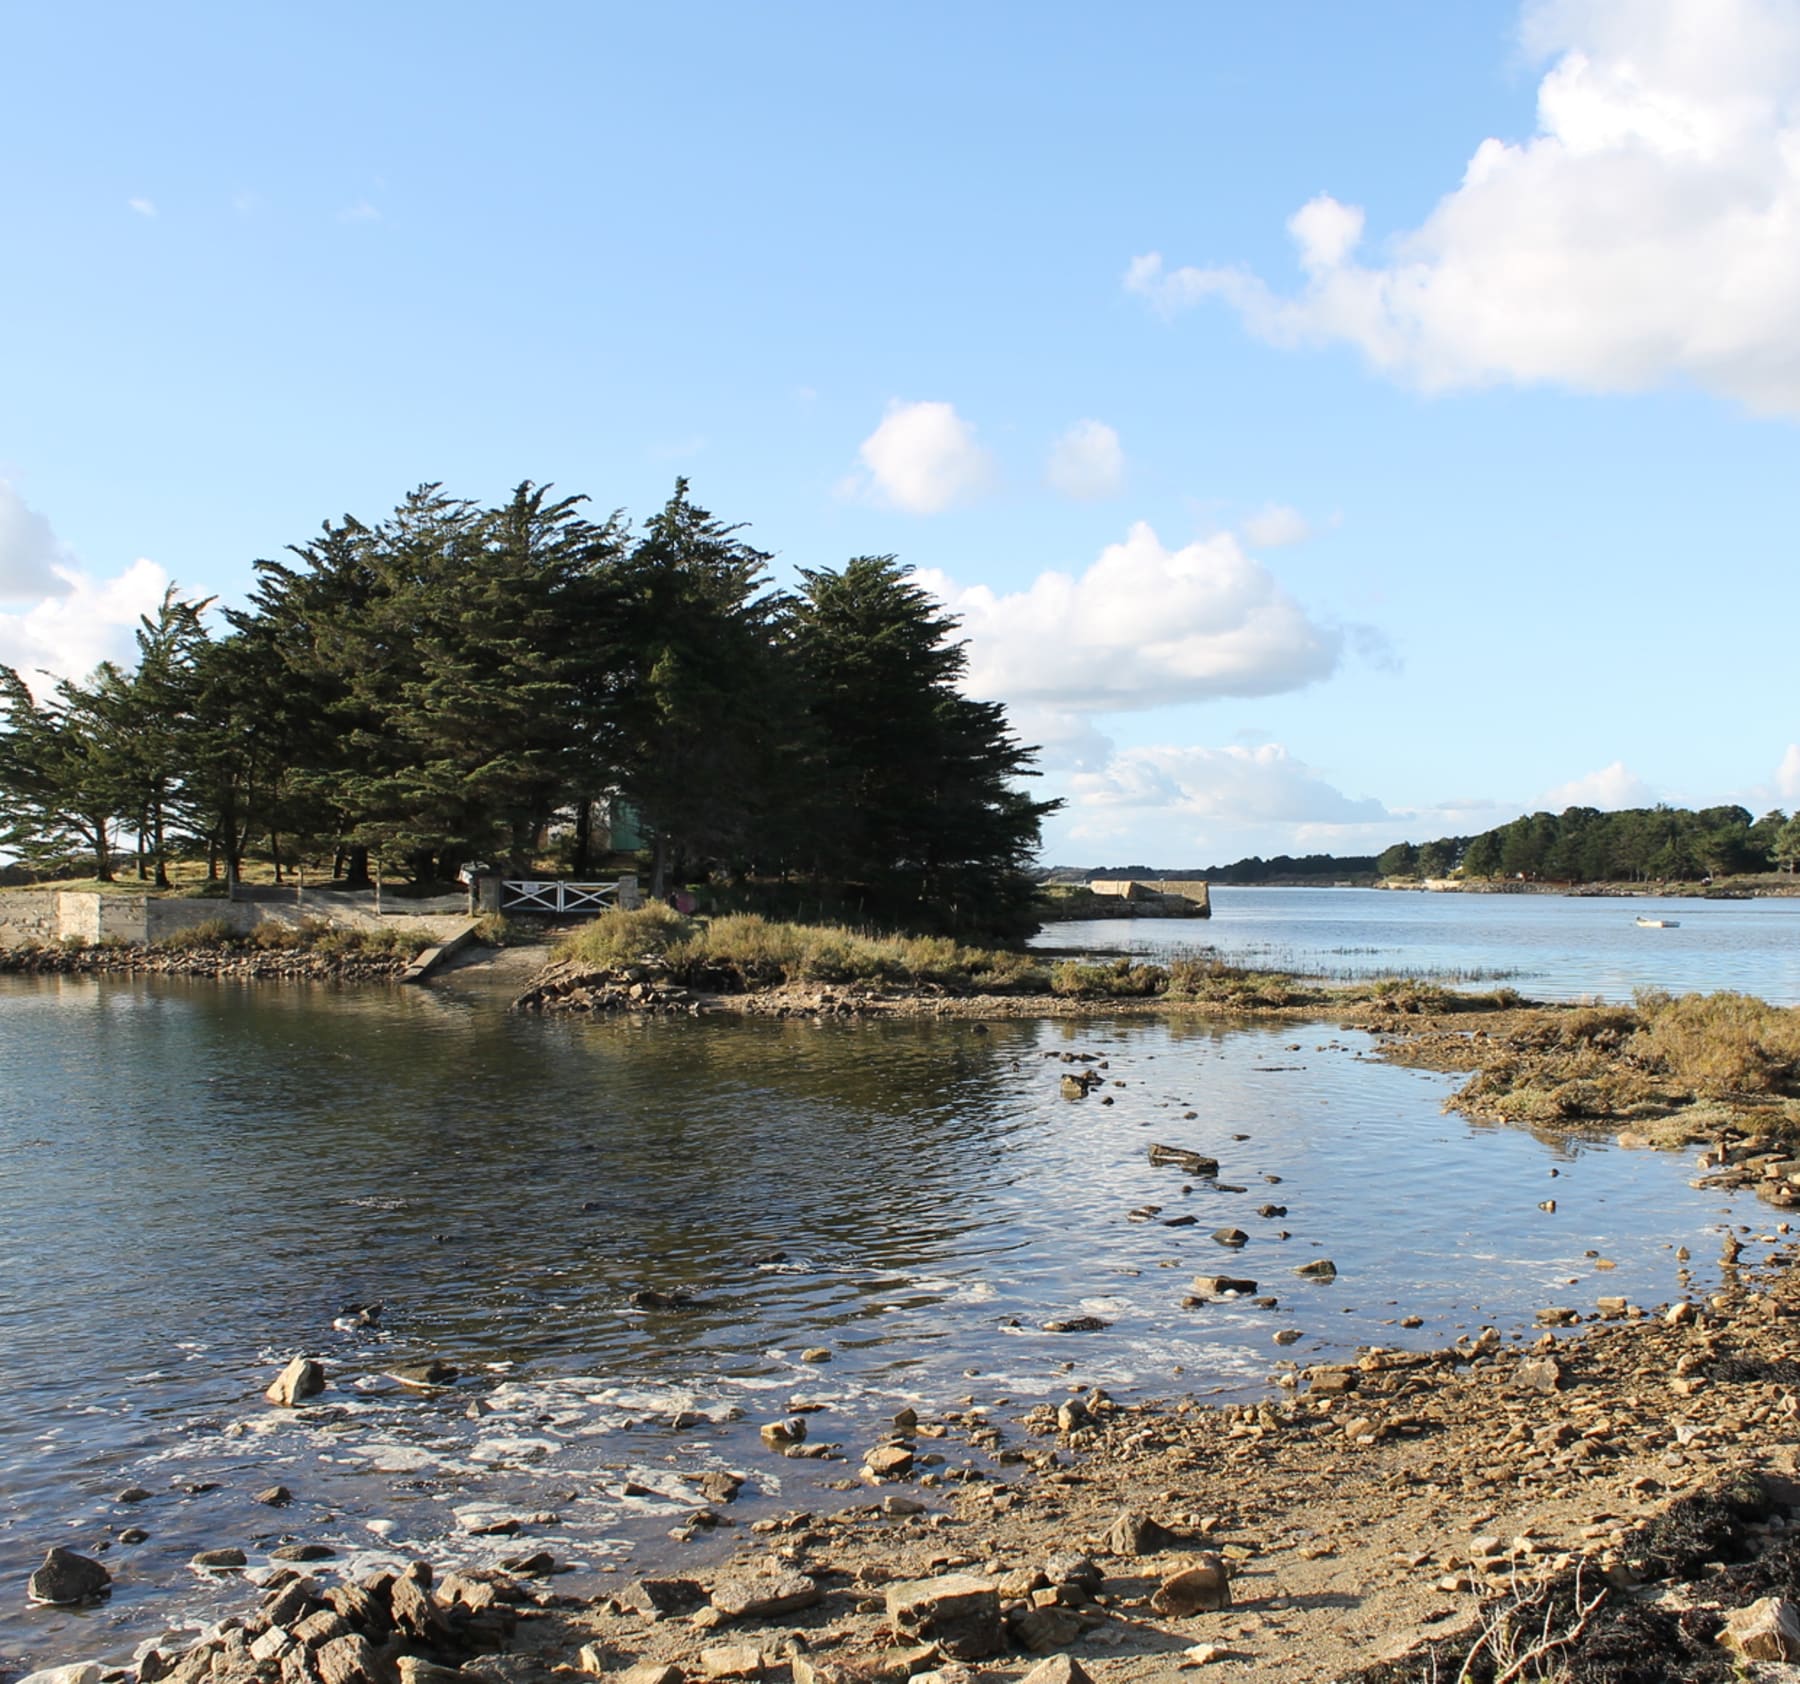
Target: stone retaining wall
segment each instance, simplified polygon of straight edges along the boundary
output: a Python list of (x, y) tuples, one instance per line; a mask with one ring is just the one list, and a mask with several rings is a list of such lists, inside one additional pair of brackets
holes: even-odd
[(45, 889), (0, 891), (0, 949), (72, 940), (92, 944), (111, 939), (137, 945), (148, 944), (197, 925), (218, 921), (241, 933), (268, 921), (294, 925), (320, 916), (320, 909), (275, 903), (243, 903), (209, 899), (161, 899), (139, 894)]

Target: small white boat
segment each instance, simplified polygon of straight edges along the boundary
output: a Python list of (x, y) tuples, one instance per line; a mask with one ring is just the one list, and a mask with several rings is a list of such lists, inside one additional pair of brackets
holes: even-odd
[(1640, 915), (1635, 920), (1637, 926), (1647, 928), (1679, 928), (1679, 920), (1649, 917)]

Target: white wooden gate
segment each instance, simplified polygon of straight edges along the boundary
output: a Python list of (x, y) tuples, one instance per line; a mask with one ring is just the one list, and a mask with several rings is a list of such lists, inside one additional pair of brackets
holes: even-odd
[(577, 883), (565, 880), (500, 880), (500, 908), (503, 912), (574, 913), (598, 913), (614, 906), (630, 908), (638, 904), (636, 876), (626, 876), (614, 882)]

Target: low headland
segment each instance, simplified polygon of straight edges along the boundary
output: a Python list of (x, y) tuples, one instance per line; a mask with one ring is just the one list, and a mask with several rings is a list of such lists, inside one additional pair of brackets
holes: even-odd
[[(1737, 995), (1643, 995), (1623, 1006), (1534, 1005), (1508, 989), (1466, 994), (1415, 979), (1338, 986), (1196, 958), (1159, 965), (870, 935), (738, 916), (696, 920), (656, 906), (602, 917), (545, 948), (494, 925), (513, 965), (542, 964), (516, 1003), (523, 1010), (820, 1017), (1190, 1014), (1251, 1021), (1336, 1022), (1373, 1032), (1386, 1059), (1466, 1074), (1455, 1108), (1524, 1127), (1692, 1150), (1701, 1183), (1758, 1194), (1768, 1215), (1722, 1232), (1717, 1271), (1665, 1304), (1545, 1302), (1532, 1329), (1484, 1329), (1438, 1351), (1367, 1348), (1336, 1364), (1276, 1364), (1263, 1400), (1215, 1408), (1184, 1398), (1118, 1400), (1074, 1382), (1066, 1397), (902, 1412), (868, 1442), (830, 1444), (830, 1413), (797, 1396), (761, 1432), (767, 1463), (696, 1477), (693, 1510), (676, 1533), (691, 1565), (582, 1598), (559, 1593), (554, 1553), (523, 1555), (492, 1572), (431, 1566), (334, 1580), (328, 1547), (290, 1539), (262, 1573), (257, 1610), (107, 1676), (137, 1684), (528, 1684), (603, 1674), (630, 1684), (736, 1679), (818, 1684), (1106, 1683), (1202, 1676), (1422, 1684), (1429, 1680), (1730, 1680), (1762, 1661), (1800, 1657), (1799, 1427), (1800, 1254), (1785, 1214), (1800, 1202), (1800, 1012)], [(12, 969), (182, 969), (196, 975), (305, 976), (302, 960), (391, 967), (401, 956), (304, 929), (291, 940), (212, 931), (155, 951), (57, 946), (8, 956)], [(736, 1523), (738, 1497), (800, 1490), (782, 1462), (813, 1462), (816, 1498)], [(45, 1583), (79, 1596), (104, 1594), (104, 1578), (63, 1558)], [(1062, 1090), (1071, 1107), (1107, 1102), (1073, 1052)], [(1197, 1278), (1198, 1294), (1256, 1293), (1272, 1283)], [(275, 1388), (269, 1407), (307, 1409), (309, 1397)], [(207, 1571), (240, 1572), (244, 1558), (227, 1548)], [(56, 1684), (100, 1684), (97, 1666)]]

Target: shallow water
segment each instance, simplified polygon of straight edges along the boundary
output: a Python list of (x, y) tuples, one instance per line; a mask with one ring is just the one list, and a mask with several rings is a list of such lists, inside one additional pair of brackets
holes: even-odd
[[(1543, 1303), (1674, 1296), (1679, 1242), (1711, 1259), (1727, 1202), (1689, 1189), (1684, 1160), (1470, 1125), (1439, 1110), (1454, 1079), (1381, 1065), (1358, 1034), (1135, 1021), (861, 1024), (742, 1021), (595, 1022), (508, 1016), (503, 992), (455, 979), (435, 989), (237, 988), (163, 981), (0, 978), (0, 1335), (10, 1398), (0, 1426), (0, 1583), (17, 1586), (52, 1542), (86, 1550), (135, 1522), (151, 1539), (107, 1551), (118, 1588), (97, 1613), (32, 1610), (0, 1597), (0, 1659), (11, 1665), (123, 1656), (167, 1622), (239, 1606), (242, 1588), (203, 1586), (184, 1564), (196, 1549), (239, 1543), (257, 1560), (283, 1536), (333, 1544), (354, 1567), (387, 1552), (491, 1560), (540, 1542), (581, 1567), (570, 1589), (626, 1555), (681, 1556), (665, 1534), (696, 1503), (681, 1474), (727, 1464), (753, 1476), (734, 1517), (825, 1500), (814, 1482), (855, 1469), (777, 1460), (755, 1438), (795, 1397), (826, 1403), (812, 1433), (860, 1452), (901, 1402), (937, 1408), (969, 1395), (1005, 1416), (1076, 1381), (1135, 1395), (1255, 1396), (1278, 1358), (1306, 1361), (1366, 1342), (1432, 1345), (1485, 1322), (1516, 1329)], [(276, 1412), (260, 1396), (279, 1365), (299, 1350), (322, 1355), (335, 1381), (320, 1410)], [(1179, 1307), (1194, 1272), (1252, 1275), (1280, 1304)], [(434, 1353), (465, 1370), (458, 1385), (422, 1395), (382, 1378), (384, 1369)], [(1151, 1141), (1194, 1147), (1221, 1161), (1217, 1186), (1148, 1163)], [(1060, 1097), (1063, 1052), (1096, 1054), (1110, 1085), (1081, 1102)], [(695, 1293), (686, 1312), (643, 1312), (628, 1300), (638, 1288)], [(472, 1538), (469, 1521), (554, 1514), (513, 1538)], [(344, 1304), (383, 1301), (376, 1330), (335, 1331)], [(1053, 1335), (1042, 1322), (1080, 1313), (1111, 1323), (1103, 1333)], [(1323, 1286), (1291, 1272), (1324, 1254), (1341, 1274)], [(297, 1494), (284, 1511), (249, 1500), (278, 1480)], [(1226, 1224), (1251, 1236), (1235, 1251), (1209, 1237)], [(133, 1483), (154, 1494), (133, 1508), (114, 1499)]]
[[(1364, 889), (1258, 889), (1214, 888), (1211, 920), (1108, 920), (1046, 925), (1039, 946), (1122, 949), (1154, 957), (1208, 950), (1233, 963), (1345, 980), (1400, 974), (1440, 977), (1475, 987), (1511, 985), (1532, 999), (1565, 1000), (1592, 997), (1627, 1003), (1639, 987), (1674, 992), (1736, 990), (1779, 1004), (1800, 1004), (1800, 898), (1745, 901), (1398, 892)], [(1674, 919), (1678, 928), (1640, 928), (1638, 916)]]

